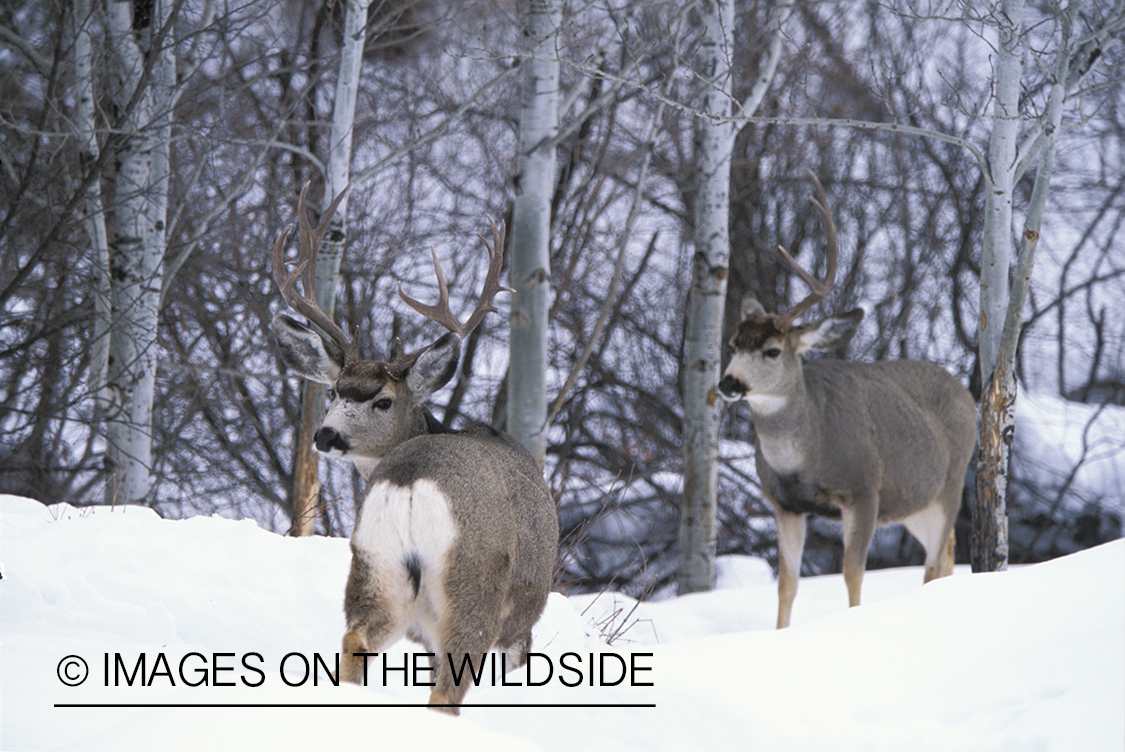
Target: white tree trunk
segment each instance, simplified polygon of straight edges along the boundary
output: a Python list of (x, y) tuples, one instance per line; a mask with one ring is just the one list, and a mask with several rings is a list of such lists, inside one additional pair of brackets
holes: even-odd
[[(102, 202), (101, 180), (93, 179), (87, 190), (82, 209), (88, 239), (92, 247), (95, 261), (94, 274), (94, 334), (92, 343), (89, 387), (95, 399), (95, 413), (102, 416), (111, 404), (106, 386), (112, 316), (112, 289), (110, 277), (109, 245)], [(80, 144), (80, 161), (83, 175), (97, 163), (100, 150), (98, 139), (94, 87), (94, 48), (91, 30), (93, 7), (90, 0), (74, 0), (73, 6), (75, 29), (74, 59), (75, 63), (75, 125)]]
[(996, 571), (1007, 569), (1008, 539), (1006, 501), (1011, 433), (1014, 417), (1015, 387), (1014, 374), (1003, 368), (996, 372), (1001, 336), (1009, 304), (1009, 281), (1012, 239), (1012, 203), (1016, 167), (1022, 47), (1020, 41), (1024, 0), (1003, 0), (992, 14), (999, 34), (996, 51), (995, 96), (991, 134), (985, 172), (985, 216), (981, 266), (979, 346), (982, 394), (971, 556), (974, 571)]
[[(151, 188), (148, 198), (148, 211), (156, 239), (153, 248), (158, 249), (160, 276), (154, 281), (157, 297), (153, 305), (154, 312), (158, 312), (163, 291), (163, 264), (167, 249), (169, 205), (171, 178), (171, 153), (172, 131), (175, 106), (179, 99), (176, 64), (172, 38), (158, 38), (150, 53), (152, 60), (152, 77), (150, 86), (153, 98), (153, 107), (151, 128), (155, 138), (150, 179)], [(154, 4), (152, 26), (154, 32), (169, 25), (173, 4), (172, 0), (160, 0)]]
[[(112, 475), (105, 494), (109, 503), (142, 503), (149, 494), (152, 466), (152, 413), (157, 362), (157, 320), (165, 243), (165, 221), (170, 141), (167, 134), (171, 113), (159, 109), (168, 94), (156, 95), (153, 83), (174, 80), (171, 53), (154, 55), (152, 82), (142, 82), (153, 27), (133, 30), (133, 3), (114, 0), (108, 3), (109, 34), (117, 74), (122, 85), (120, 106), (128, 115), (125, 127), (127, 135), (117, 155), (118, 166), (113, 201), (115, 222), (109, 257), (113, 309), (106, 385), (113, 403), (107, 414), (107, 454)], [(156, 0), (152, 23), (159, 24), (167, 15), (167, 0)]]
[[(329, 139), (328, 165), (321, 212), (326, 212), (337, 194), (349, 184), (352, 156), (353, 130), (363, 56), (369, 0), (347, 0), (344, 36), (334, 101), (332, 127)], [(333, 317), (343, 252), (346, 242), (346, 221), (348, 200), (346, 196), (338, 206), (329, 230), (318, 253), (316, 271), (316, 295), (322, 310)]]
[[(1014, 179), (1018, 177), (1014, 130), (1016, 123), (1020, 72), (1018, 43), (1022, 21), (1022, 1), (1005, 0), (997, 17), (1001, 29), (997, 65), (997, 99), (986, 181), (989, 196), (1005, 197), (1001, 190), (1006, 188), (1007, 213), (986, 201), (986, 232), (982, 260), (982, 313), (980, 351), (984, 390), (982, 395), (975, 502), (973, 512), (972, 561), (973, 571), (995, 571), (1007, 568), (1008, 550), (1006, 502), (1017, 388), (1015, 365), (1023, 314), (1030, 283), (1067, 95), (1075, 91), (1100, 55), (1099, 46), (1125, 23), (1125, 5), (1119, 4), (1117, 13), (1104, 17), (1102, 27), (1080, 39), (1078, 27), (1080, 2), (1073, 1), (1060, 14), (1061, 35), (1050, 80), (1047, 108), (1027, 138), (1032, 142), (1027, 152), (1038, 151), (1039, 163), (1021, 237), (1017, 265), (1010, 292), (1004, 300), (997, 299), (993, 275), (1002, 264), (1006, 292), (1011, 242), (1011, 190)], [(1021, 165), (1031, 160), (1030, 152), (1020, 161)], [(997, 175), (1005, 179), (1003, 186), (997, 185)], [(990, 275), (987, 290), (984, 274), (987, 270)], [(1007, 99), (1002, 109), (1001, 97)]]
[(511, 238), (510, 283), (514, 290), (510, 318), (510, 372), (508, 382), (508, 429), (542, 464), (545, 453), (547, 405), (546, 390), (547, 346), (550, 282), (550, 240), (551, 204), (555, 186), (555, 150), (544, 146), (557, 133), (559, 70), (556, 46), (556, 32), (562, 16), (559, 0), (528, 0), (526, 7), (525, 57), (522, 63), (522, 93), (518, 145), (518, 166)]
[(729, 255), (729, 209), (730, 167), (735, 131), (731, 121), (732, 99), (731, 53), (733, 44), (734, 0), (704, 0), (698, 8), (705, 29), (700, 49), (705, 85), (702, 106), (705, 115), (698, 124), (697, 173), (692, 281), (688, 301), (684, 387), (684, 486), (679, 535), (678, 592), (682, 594), (714, 588), (715, 571), (718, 435), (718, 411), (714, 391), (718, 380)]
[(1024, 0), (1003, 0), (992, 15), (999, 31), (996, 52), (995, 98), (985, 180), (985, 214), (981, 278), (979, 335), (981, 383), (987, 383), (995, 365), (1000, 336), (1007, 307), (1012, 241), (1012, 206), (1019, 127), (1019, 103), (1022, 63), (1021, 31)]
[[(326, 212), (337, 194), (349, 184), (355, 111), (363, 59), (369, 0), (347, 0), (344, 35), (334, 100), (332, 128), (330, 134), (327, 172), (321, 212)], [(320, 470), (320, 456), (313, 447), (313, 439), (324, 418), (325, 388), (321, 385), (306, 380), (302, 387), (302, 400), (294, 469), (294, 517), (290, 533), (297, 536), (305, 536), (314, 534), (321, 495)], [(318, 254), (315, 275), (316, 297), (321, 308), (328, 316), (333, 317), (342, 259), (347, 240), (346, 225), (348, 198), (344, 197), (339, 205)]]

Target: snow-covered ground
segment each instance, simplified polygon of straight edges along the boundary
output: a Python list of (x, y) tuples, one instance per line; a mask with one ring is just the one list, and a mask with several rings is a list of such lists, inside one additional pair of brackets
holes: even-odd
[(1048, 557), (1075, 551), (1104, 540), (1119, 537), (1125, 532), (1125, 418), (1125, 407), (1077, 403), (1042, 394), (1021, 394), (1016, 404), (1016, 428), (1013, 448), (1010, 534), (1013, 542), (1034, 557)]
[[(333, 667), (343, 626), (341, 602), (349, 559), (347, 540), (282, 538), (248, 522), (203, 517), (169, 522), (142, 508), (83, 510), (0, 496), (0, 750), (220, 750), (399, 749), (406, 748), (608, 750), (1001, 750), (1120, 751), (1125, 749), (1125, 540), (1045, 563), (999, 574), (971, 575), (962, 568), (952, 577), (921, 587), (921, 569), (872, 571), (865, 580), (863, 607), (849, 611), (839, 576), (803, 580), (790, 630), (774, 632), (775, 588), (765, 563), (745, 558), (723, 560), (719, 590), (640, 606), (620, 596), (553, 596), (535, 634), (532, 687), (523, 672), (472, 689), (460, 719), (408, 705), (425, 704), (428, 688), (402, 686), (404, 671), (390, 671), (390, 687), (333, 686), (315, 656)], [(607, 671), (593, 674), (593, 684), (617, 682), (623, 665), (636, 668), (617, 686), (590, 686), (590, 656)], [(403, 642), (386, 664), (400, 667), (419, 648)], [(610, 648), (599, 635), (623, 631)]]

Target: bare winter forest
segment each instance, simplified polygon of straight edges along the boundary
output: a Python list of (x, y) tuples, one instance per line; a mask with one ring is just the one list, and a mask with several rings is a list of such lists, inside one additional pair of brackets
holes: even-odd
[[(318, 210), (350, 179), (334, 298), (337, 318), (369, 357), (385, 357), (397, 336), (408, 349), (433, 339), (435, 330), (401, 303), (397, 286), (423, 301), (437, 299), (430, 249), (442, 260), (455, 311), (471, 310), (485, 268), (477, 234), (489, 234), (488, 216), (515, 223), (526, 2), (370, 0), (360, 35), (345, 24), (353, 2), (169, 0), (4, 0), (0, 22), (0, 492), (71, 504), (142, 503), (167, 517), (219, 514), (283, 532), (300, 526), (297, 496), (302, 383), (283, 363), (269, 333), (270, 318), (284, 307), (270, 271), (269, 250), (295, 215), (302, 185)], [(1001, 3), (826, 1), (788, 3), (736, 2), (727, 55), (730, 90), (729, 267), (725, 267), (725, 344), (746, 292), (779, 311), (806, 292), (775, 250), (779, 244), (819, 275), (824, 234), (805, 170), (821, 179), (841, 235), (838, 284), (813, 315), (864, 306), (867, 314), (844, 356), (852, 360), (925, 359), (941, 364), (981, 397), (982, 262), (998, 120), (995, 103), (1012, 80), (1012, 213), (999, 236), (1013, 251), (999, 273), (1018, 282), (1017, 252), (1047, 152), (1054, 157), (1014, 364), (1020, 386), (1008, 498), (1013, 563), (1045, 559), (1122, 536), (1125, 434), (1125, 1), (1028, 0), (1015, 41), (1015, 79), (998, 69)], [(683, 490), (689, 291), (692, 285), (705, 96), (712, 90), (702, 19), (711, 3), (593, 0), (558, 4), (550, 58), (558, 64), (557, 127), (534, 147), (550, 157), (548, 267), (545, 474), (560, 511), (562, 587), (652, 592), (673, 579)], [(772, 514), (758, 491), (748, 413), (738, 406), (721, 412), (716, 551), (776, 558)], [(468, 338), (457, 380), (434, 397), (433, 414), (445, 424), (512, 421), (508, 300), (499, 296), (500, 309)], [(320, 535), (350, 535), (364, 482), (349, 464), (319, 461), (320, 500), (310, 520)], [(805, 572), (839, 570), (839, 526), (819, 522), (810, 529)], [(897, 528), (878, 535), (869, 566), (921, 561), (921, 548)], [(1065, 410), (1070, 452), (1061, 460), (1041, 417)], [(354, 93), (354, 121), (340, 132), (341, 93)], [(1107, 467), (1102, 484), (1083, 481), (1082, 464)], [(958, 561), (967, 561), (968, 505), (959, 532)], [(364, 40), (350, 65), (347, 41)]]

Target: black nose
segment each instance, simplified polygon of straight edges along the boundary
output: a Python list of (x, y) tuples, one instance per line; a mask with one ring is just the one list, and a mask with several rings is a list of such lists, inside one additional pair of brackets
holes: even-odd
[(747, 393), (748, 389), (747, 385), (740, 380), (727, 373), (720, 381), (718, 387), (718, 391), (723, 398), (729, 400), (736, 400), (743, 396)]
[(334, 450), (345, 453), (350, 449), (350, 445), (346, 439), (337, 431), (331, 427), (323, 426), (315, 434), (314, 439), (317, 450), (323, 453), (329, 453)]

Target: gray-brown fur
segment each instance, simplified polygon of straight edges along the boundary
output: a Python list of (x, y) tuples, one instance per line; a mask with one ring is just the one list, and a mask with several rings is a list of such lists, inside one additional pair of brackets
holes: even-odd
[(783, 315), (771, 314), (752, 296), (743, 302), (740, 327), (731, 342), (735, 350), (717, 390), (728, 401), (744, 399), (749, 403), (756, 427), (756, 464), (763, 491), (774, 509), (778, 535), (778, 628), (788, 626), (796, 593), (808, 513), (839, 515), (844, 527), (844, 576), (851, 606), (858, 606), (866, 558), (876, 525), (900, 521), (926, 548), (925, 581), (953, 573), (954, 523), (959, 508), (964, 475), (975, 444), (976, 414), (972, 398), (961, 382), (934, 364), (912, 361), (863, 364), (832, 361), (801, 362), (806, 351), (833, 351), (846, 345), (864, 313), (860, 309), (799, 325), (794, 322), (828, 293), (835, 281), (838, 251), (837, 230), (821, 182), (810, 171), (826, 232), (825, 278), (817, 279), (779, 247), (779, 251), (812, 291)]
[[(469, 681), (454, 685), (449, 659), (459, 668), (466, 654), (477, 664), (486, 652), (497, 647), (507, 653), (510, 669), (524, 664), (531, 644), (531, 630), (543, 611), (551, 586), (558, 542), (558, 516), (537, 462), (514, 438), (483, 425), (453, 433), (442, 427), (425, 409), (426, 398), (450, 380), (456, 371), (461, 341), (491, 308), (491, 299), (503, 289), (498, 283), (503, 244), (503, 227), (494, 225), (494, 243), (489, 247), (490, 267), (481, 301), (464, 326), (448, 311), (448, 294), (437, 266), (441, 298), (437, 306), (426, 306), (402, 296), (412, 307), (452, 330), (428, 346), (387, 363), (359, 359), (355, 346), (310, 297), (295, 293), (296, 274), (279, 271), (284, 234), (274, 249), (274, 270), (287, 300), (334, 338), (331, 342), (289, 316), (276, 316), (271, 325), (287, 364), (302, 376), (331, 386), (329, 409), (315, 439), (318, 451), (352, 461), (369, 482), (352, 539), (352, 562), (343, 602), (347, 627), (343, 640), (342, 678), (356, 683), (363, 680), (363, 653), (379, 653), (403, 635), (422, 643), (435, 655), (436, 683), (429, 705), (457, 715)], [(315, 263), (317, 237), (302, 223), (302, 268)], [(368, 681), (381, 679), (381, 671), (369, 669)]]
[[(482, 427), (464, 433), (421, 436), (406, 442), (382, 459), (369, 480), (369, 489), (384, 480), (403, 487), (423, 478), (433, 480), (452, 501), (451, 510), (459, 535), (448, 556), (443, 587), (450, 606), (434, 636), (415, 624), (406, 625), (406, 634), (436, 655), (437, 682), (430, 704), (459, 704), (468, 688), (467, 681), (456, 687), (448, 660), (459, 666), (466, 653), (476, 662), (492, 647), (509, 653), (509, 669), (523, 665), (531, 643), (531, 630), (545, 606), (554, 567), (558, 533), (556, 513), (535, 461), (511, 437)], [(361, 681), (362, 662), (350, 652), (380, 652), (391, 637), (402, 632), (402, 626), (389, 623), (392, 610), (383, 605), (382, 589), (371, 573), (365, 551), (353, 545), (353, 561), (344, 601), (350, 651), (344, 658), (342, 673), (347, 681)], [(412, 577), (404, 558), (401, 577)], [(435, 563), (423, 560), (418, 563), (423, 570)]]
[(971, 395), (957, 379), (935, 364), (915, 361), (856, 363), (824, 359), (802, 364), (802, 355), (809, 350), (835, 350), (850, 337), (863, 312), (855, 311), (790, 328), (774, 325), (755, 300), (747, 302), (744, 321), (732, 341), (735, 352), (718, 389), (727, 400), (746, 399), (750, 404), (756, 428), (756, 465), (764, 493), (774, 508), (779, 540), (779, 628), (788, 625), (796, 589), (807, 513), (841, 516), (845, 529), (844, 571), (851, 606), (858, 605), (865, 558), (876, 526), (902, 521), (927, 550), (925, 581), (952, 573), (953, 526), (960, 505), (964, 474), (976, 440), (976, 414)]

